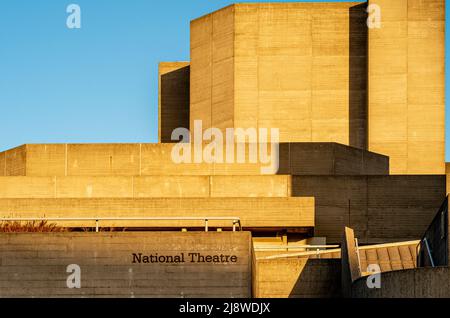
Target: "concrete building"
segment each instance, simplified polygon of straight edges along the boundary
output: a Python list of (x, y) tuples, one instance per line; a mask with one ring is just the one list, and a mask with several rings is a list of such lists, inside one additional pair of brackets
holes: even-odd
[[(155, 144), (27, 144), (0, 153), (0, 217), (3, 221), (0, 231), (7, 231), (11, 222), (46, 218), (66, 233), (0, 233), (0, 296), (19, 297), (43, 296), (70, 297), (333, 297), (352, 296), (359, 297), (444, 296), (449, 294), (450, 285), (440, 286), (446, 291), (439, 293), (423, 286), (431, 281), (442, 281), (448, 267), (448, 213), (445, 205), (448, 181), (445, 160), (445, 13), (444, 0), (371, 0), (367, 2), (328, 3), (258, 3), (233, 5), (191, 21), (191, 62), (161, 62), (159, 66), (159, 142)], [(277, 128), (280, 132), (277, 173), (262, 174), (262, 162), (197, 162), (193, 151), (184, 163), (175, 162), (172, 155), (175, 145), (172, 134), (177, 127), (193, 130), (200, 119), (203, 131), (216, 127), (226, 135), (226, 129)], [(365, 280), (371, 265), (378, 265), (389, 282), (381, 292), (366, 290)], [(68, 264), (78, 264), (87, 271), (88, 283), (80, 289), (66, 287)], [(371, 11), (380, 9), (381, 27), (368, 27)], [(398, 281), (406, 281), (418, 291), (412, 295), (398, 289)], [(127, 232), (94, 233), (103, 228)], [(82, 229), (93, 233), (78, 233)]]

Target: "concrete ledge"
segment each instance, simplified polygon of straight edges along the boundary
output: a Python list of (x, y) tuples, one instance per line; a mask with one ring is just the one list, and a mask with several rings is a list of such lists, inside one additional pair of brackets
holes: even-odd
[[(244, 228), (314, 228), (314, 198), (226, 198), (184, 198), (180, 199), (166, 198), (153, 198), (151, 199), (0, 199), (0, 216), (4, 217), (25, 218), (60, 218), (87, 217), (91, 218), (102, 217), (240, 217)], [(204, 222), (197, 221), (105, 221), (101, 224), (106, 227), (141, 227), (164, 228), (204, 227)], [(71, 227), (82, 227), (93, 226), (85, 221), (62, 222), (57, 225)], [(210, 227), (231, 227), (231, 221), (210, 221)]]
[(195, 197), (199, 198), (216, 197), (290, 197), (291, 176), (140, 176), (109, 176), (105, 177), (93, 176), (76, 176), (74, 177), (0, 177), (0, 198), (136, 198), (182, 198)]
[[(174, 144), (43, 144), (35, 145), (27, 144), (15, 149), (0, 153), (1, 175), (10, 176), (123, 176), (172, 175), (261, 175), (261, 164), (194, 164), (176, 164), (172, 161), (171, 154)], [(304, 175), (386, 175), (389, 171), (389, 158), (382, 155), (334, 143), (282, 143), (280, 147), (280, 165), (279, 174)]]

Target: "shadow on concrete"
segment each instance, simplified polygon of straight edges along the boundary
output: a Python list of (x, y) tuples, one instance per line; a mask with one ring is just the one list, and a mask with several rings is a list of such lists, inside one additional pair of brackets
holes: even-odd
[(289, 298), (341, 298), (341, 259), (309, 259), (301, 272), (299, 277), (290, 293)]
[(190, 115), (190, 67), (186, 66), (161, 76), (161, 138), (161, 142), (166, 143), (170, 143), (177, 142), (171, 140), (172, 132), (177, 128), (185, 128), (189, 129)]
[(366, 8), (368, 4), (364, 3), (350, 7), (349, 20), (349, 111), (349, 138), (350, 146), (367, 149), (368, 145), (368, 92), (367, 88), (368, 80), (368, 29), (366, 24), (367, 18)]

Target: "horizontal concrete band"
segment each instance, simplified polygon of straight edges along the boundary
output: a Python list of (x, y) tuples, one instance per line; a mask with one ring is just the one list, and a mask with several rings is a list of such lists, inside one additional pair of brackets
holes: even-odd
[[(445, 198), (445, 176), (156, 176), (126, 177), (0, 177), (0, 198), (44, 199), (49, 198), (123, 198), (198, 198), (224, 198), (228, 201), (236, 197), (315, 197), (315, 235), (326, 237), (329, 243), (340, 243), (344, 226), (351, 224), (361, 242), (370, 244), (420, 239)], [(241, 207), (235, 204), (235, 215), (241, 212)], [(124, 211), (121, 217), (129, 215), (128, 211)]]
[(135, 176), (117, 176), (97, 177), (93, 176), (57, 177), (0, 177), (0, 198), (125, 198), (182, 198), (195, 197), (199, 198), (216, 197), (290, 197), (291, 176), (278, 176)]
[[(219, 163), (215, 164), (201, 163), (194, 163), (194, 150), (192, 150), (191, 163), (176, 164), (172, 158), (173, 144), (43, 144), (39, 145), (25, 145), (0, 153), (0, 175), (9, 176), (115, 176), (170, 175), (262, 175), (263, 169), (271, 164), (250, 163), (248, 147), (246, 152), (245, 163)], [(285, 143), (279, 145), (279, 167), (278, 174), (313, 175), (385, 175), (389, 173), (389, 157), (370, 152), (334, 143)], [(235, 152), (236, 160), (238, 151), (236, 146)], [(270, 146), (267, 153), (271, 153)]]
[[(221, 198), (181, 198), (123, 199), (0, 199), (0, 216), (8, 218), (63, 218), (146, 217), (239, 217), (244, 228), (295, 228), (314, 227), (314, 198), (304, 197), (306, 198), (229, 198), (225, 200)], [(103, 221), (100, 226), (111, 227), (165, 227), (169, 228), (178, 227), (204, 227), (204, 221), (188, 221)], [(93, 226), (96, 222), (76, 221), (57, 223), (61, 226), (74, 227), (82, 227)], [(214, 227), (232, 227), (231, 221), (210, 221), (209, 226)]]
[[(232, 232), (214, 233), (148, 232), (146, 233), (63, 233), (41, 234), (0, 234), (0, 297), (194, 297), (242, 297), (247, 298), (251, 297), (251, 236), (249, 232)], [(68, 277), (73, 273), (73, 267), (68, 273), (67, 268), (71, 263), (80, 267), (80, 288), (70, 289), (67, 284)], [(175, 256), (179, 256), (174, 263)]]

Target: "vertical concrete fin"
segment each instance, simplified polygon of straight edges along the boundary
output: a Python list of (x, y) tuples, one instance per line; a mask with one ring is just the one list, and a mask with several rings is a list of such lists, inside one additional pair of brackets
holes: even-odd
[(361, 272), (358, 259), (356, 243), (353, 229), (345, 227), (344, 235), (342, 243), (342, 289), (344, 297), (350, 297), (351, 291), (351, 286), (354, 281), (361, 277)]

